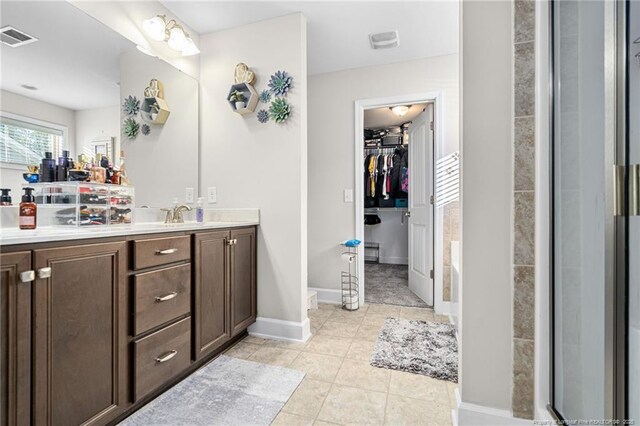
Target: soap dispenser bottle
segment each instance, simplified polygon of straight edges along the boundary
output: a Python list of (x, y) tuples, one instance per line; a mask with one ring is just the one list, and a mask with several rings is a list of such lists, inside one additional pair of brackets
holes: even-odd
[(11, 206), (12, 204), (12, 199), (9, 193), (12, 190), (8, 188), (4, 188), (0, 189), (1, 194), (2, 194), (0, 198), (0, 206)]
[(19, 229), (29, 230), (36, 229), (37, 221), (37, 206), (35, 202), (35, 198), (32, 193), (34, 189), (29, 187), (24, 187), (24, 194), (22, 197), (22, 201), (19, 207)]
[(203, 201), (203, 197), (199, 197), (197, 201), (196, 210), (196, 219), (197, 223), (203, 223), (204, 221), (204, 214)]

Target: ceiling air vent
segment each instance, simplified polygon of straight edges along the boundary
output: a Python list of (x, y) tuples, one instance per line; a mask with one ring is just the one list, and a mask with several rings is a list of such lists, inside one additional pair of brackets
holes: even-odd
[(370, 41), (372, 49), (383, 49), (394, 48), (399, 46), (399, 35), (397, 30), (393, 31), (371, 34), (369, 36)]
[(23, 32), (13, 27), (9, 26), (4, 27), (0, 28), (0, 42), (14, 48), (28, 44), (33, 42), (38, 41), (38, 39)]

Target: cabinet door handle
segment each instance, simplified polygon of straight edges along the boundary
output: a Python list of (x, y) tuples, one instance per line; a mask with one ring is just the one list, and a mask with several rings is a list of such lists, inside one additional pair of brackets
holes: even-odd
[(20, 272), (19, 276), (20, 282), (24, 283), (31, 282), (35, 280), (35, 271), (31, 270), (28, 271)]
[(51, 267), (46, 267), (38, 270), (38, 278), (42, 279), (51, 277), (52, 271)]
[(177, 252), (179, 250), (176, 248), (172, 248), (168, 249), (162, 250), (157, 250), (156, 253), (158, 255), (167, 255), (172, 254)]
[(158, 363), (163, 363), (168, 361), (175, 357), (178, 352), (177, 350), (171, 350), (157, 357), (155, 360)]
[(170, 300), (176, 297), (179, 294), (176, 292), (172, 292), (162, 296), (156, 296), (155, 298), (156, 302), (162, 302)]

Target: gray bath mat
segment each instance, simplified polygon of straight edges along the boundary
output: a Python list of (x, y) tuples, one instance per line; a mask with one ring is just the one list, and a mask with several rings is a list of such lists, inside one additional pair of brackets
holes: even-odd
[(450, 324), (435, 323), (417, 320), (408, 320), (393, 318), (387, 318), (377, 339), (371, 359), (372, 366), (397, 370), (420, 374), (448, 381), (457, 382), (458, 368), (458, 352), (454, 326)]
[(202, 368), (145, 406), (120, 424), (130, 426), (170, 425), (174, 426), (201, 425), (269, 425), (276, 416), (302, 380), (306, 373), (286, 368), (262, 364), (221, 355), (211, 363)]

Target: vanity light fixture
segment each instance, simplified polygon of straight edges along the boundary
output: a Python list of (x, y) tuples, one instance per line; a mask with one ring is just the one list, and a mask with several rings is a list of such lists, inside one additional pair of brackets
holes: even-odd
[(143, 22), (143, 28), (151, 39), (158, 41), (165, 41), (171, 49), (181, 52), (183, 56), (189, 56), (199, 54), (200, 52), (195, 43), (181, 25), (174, 20), (166, 21), (166, 16), (162, 15), (158, 15)]
[(399, 117), (406, 115), (409, 110), (411, 106), (412, 105), (407, 106), (403, 105), (399, 106), (390, 107), (390, 109), (393, 113)]
[(136, 45), (136, 48), (141, 52), (145, 54), (153, 57), (157, 57), (158, 56), (154, 53), (148, 48), (141, 45)]

